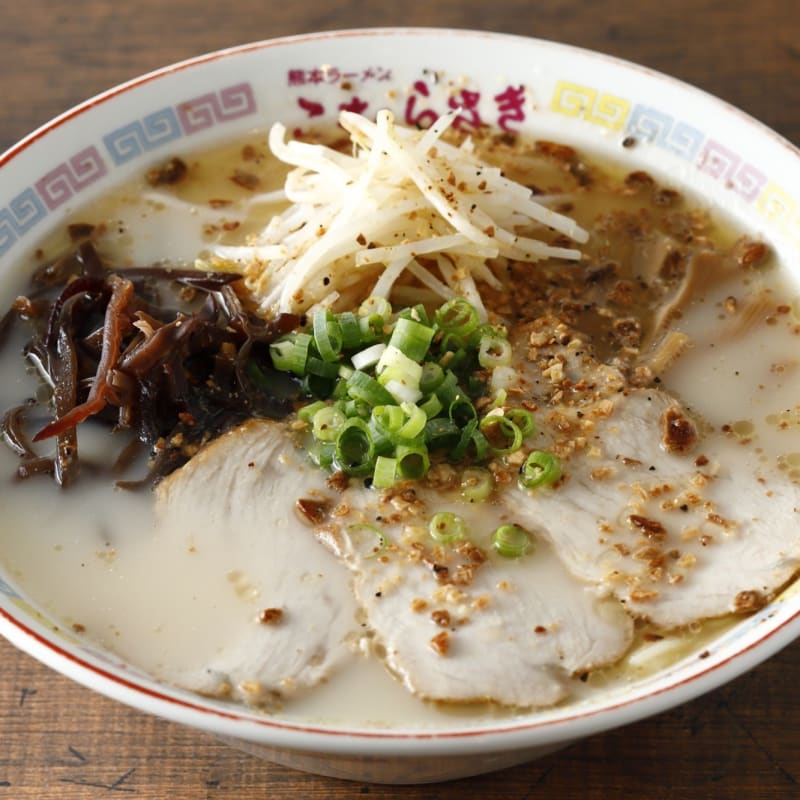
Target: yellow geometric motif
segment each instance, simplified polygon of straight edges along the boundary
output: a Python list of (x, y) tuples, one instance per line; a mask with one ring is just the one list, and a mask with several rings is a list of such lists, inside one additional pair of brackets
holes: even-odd
[(800, 244), (800, 207), (795, 199), (785, 190), (774, 183), (769, 183), (757, 200), (756, 207), (764, 218), (772, 223), (792, 240)]
[(556, 85), (551, 105), (552, 110), (567, 116), (580, 117), (591, 123), (615, 130), (623, 128), (630, 113), (631, 104), (623, 98), (606, 93), (602, 93), (592, 87), (588, 87), (565, 81), (559, 81)]

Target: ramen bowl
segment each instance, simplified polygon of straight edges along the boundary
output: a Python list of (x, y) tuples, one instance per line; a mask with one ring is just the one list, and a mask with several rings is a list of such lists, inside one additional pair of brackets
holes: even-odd
[[(663, 75), (606, 56), (550, 42), (480, 32), (415, 29), (373, 29), (309, 35), (255, 43), (207, 55), (161, 69), (97, 96), (43, 126), (0, 157), (0, 283), (10, 286), (35, 252), (76, 210), (173, 155), (206, 149), (279, 121), (299, 131), (334, 122), (341, 108), (371, 115), (385, 107), (410, 126), (426, 127), (442, 113), (457, 109), (464, 129), (481, 125), (561, 142), (660, 176), (727, 215), (741, 229), (768, 242), (788, 271), (799, 269), (796, 256), (800, 236), (800, 153), (776, 134), (720, 100)], [(136, 665), (76, 634), (15, 570), (4, 568), (0, 552), (0, 632), (22, 650), (83, 685), (147, 713), (208, 732), (250, 754), (296, 768), (335, 777), (385, 783), (432, 782), (482, 773), (530, 760), (585, 737), (653, 715), (712, 690), (768, 658), (800, 634), (800, 597), (791, 585), (765, 607), (731, 625), (696, 651), (647, 677), (547, 709), (491, 717), (463, 713), (446, 726), (424, 721), (381, 726), (263, 713), (193, 694), (159, 681)]]

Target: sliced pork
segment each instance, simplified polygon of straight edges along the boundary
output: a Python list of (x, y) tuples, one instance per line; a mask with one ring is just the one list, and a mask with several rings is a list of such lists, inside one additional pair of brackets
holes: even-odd
[(564, 461), (564, 479), (553, 489), (527, 490), (517, 487), (503, 497), (508, 509), (550, 542), (572, 574), (618, 596), (631, 612), (668, 628), (736, 611), (752, 611), (767, 601), (800, 568), (800, 492), (797, 486), (762, 473), (757, 465), (742, 456), (741, 447), (718, 432), (706, 431), (675, 399), (657, 389), (629, 388), (620, 371), (597, 362), (582, 338), (556, 322), (542, 321), (528, 328), (518, 343), (520, 389), (540, 403), (541, 445), (553, 449)]
[(230, 638), (220, 641), (212, 661), (193, 672), (172, 676), (182, 686), (205, 694), (234, 698), (251, 704), (266, 705), (297, 690), (317, 684), (353, 657), (352, 642), (360, 629), (356, 620), (357, 608), (347, 571), (317, 542), (307, 516), (297, 508), (297, 499), (306, 498), (308, 514), (320, 509), (314, 503), (324, 503), (326, 474), (310, 463), (303, 451), (296, 448), (284, 425), (270, 421), (254, 420), (221, 436), (157, 487), (156, 512), (163, 535), (185, 537), (189, 551), (221, 547), (239, 555), (238, 568), (226, 574), (231, 590), (242, 596), (241, 612), (250, 623), (243, 627), (232, 619)]
[[(545, 541), (534, 542), (534, 551), (518, 559), (506, 559), (491, 551), (490, 534), (501, 521), (513, 522), (515, 518), (489, 503), (471, 507), (455, 493), (408, 488), (386, 494), (378, 502), (373, 491), (348, 489), (342, 503), (348, 515), (335, 517), (320, 532), (325, 543), (354, 571), (355, 591), (387, 664), (415, 694), (428, 699), (459, 702), (488, 701), (517, 706), (547, 706), (567, 696), (574, 676), (619, 659), (632, 640), (632, 621), (615, 598), (601, 597), (596, 590), (570, 576)], [(463, 540), (440, 545), (428, 534), (430, 516), (445, 508), (464, 517), (469, 531)], [(375, 550), (378, 533), (385, 538), (385, 549)]]

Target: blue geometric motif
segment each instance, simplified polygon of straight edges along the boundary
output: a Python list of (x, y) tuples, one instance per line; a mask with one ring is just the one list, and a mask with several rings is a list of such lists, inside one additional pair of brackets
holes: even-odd
[(116, 165), (121, 165), (145, 152), (182, 136), (182, 132), (173, 108), (167, 107), (123, 126), (104, 136), (103, 140), (108, 151)]
[(25, 233), (48, 213), (40, 199), (32, 188), (28, 188), (14, 198), (6, 208), (0, 209), (0, 256), (7, 252), (17, 239)]
[(641, 105), (637, 105), (634, 109), (628, 122), (626, 132), (630, 135), (647, 140), (689, 161), (694, 160), (705, 138), (705, 134), (701, 131), (680, 120), (675, 120), (670, 116), (659, 110)]
[(20, 599), (20, 597), (0, 576), (0, 595), (4, 595), (9, 598)]

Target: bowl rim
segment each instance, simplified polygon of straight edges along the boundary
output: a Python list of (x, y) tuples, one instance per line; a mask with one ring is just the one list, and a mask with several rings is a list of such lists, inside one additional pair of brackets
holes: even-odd
[[(428, 756), (514, 750), (573, 740), (625, 725), (682, 704), (712, 690), (758, 665), (800, 636), (800, 607), (793, 613), (736, 651), (677, 681), (646, 694), (587, 709), (576, 707), (575, 711), (554, 719), (503, 720), (489, 726), (471, 729), (379, 729), (320, 725), (256, 717), (248, 709), (203, 705), (201, 697), (194, 703), (167, 687), (161, 692), (73, 653), (33, 627), (0, 608), (0, 633), (18, 648), (72, 680), (135, 709), (215, 734), (274, 746), (331, 753), (352, 753), (356, 744), (362, 755), (409, 755)], [(621, 69), (636, 71), (658, 81), (666, 81), (682, 92), (689, 92), (714, 107), (735, 115), (743, 123), (786, 147), (793, 156), (800, 158), (800, 150), (786, 138), (742, 110), (704, 90), (660, 71), (605, 53), (547, 39), (464, 28), (430, 27), (368, 27), (306, 33), (249, 42), (197, 55), (147, 72), (99, 93), (47, 121), (0, 154), (0, 169), (36, 142), (87, 111), (137, 87), (194, 67), (268, 49), (335, 39), (428, 36), (519, 42), (607, 61)]]

